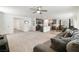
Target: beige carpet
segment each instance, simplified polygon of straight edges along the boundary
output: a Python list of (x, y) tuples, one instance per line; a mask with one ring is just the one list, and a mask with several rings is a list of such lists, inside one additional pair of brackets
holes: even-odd
[(46, 42), (48, 39), (49, 41), (51, 37), (53, 37), (59, 33), (60, 32), (53, 31), (51, 32), (46, 33), (40, 32), (23, 32), (15, 33), (7, 35), (9, 46), (11, 52), (32, 52), (33, 51), (33, 47), (37, 45), (38, 44), (40, 44)]

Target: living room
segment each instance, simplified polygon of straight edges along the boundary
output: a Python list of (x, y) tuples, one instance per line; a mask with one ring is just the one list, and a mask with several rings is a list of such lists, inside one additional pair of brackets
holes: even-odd
[[(3, 39), (2, 36), (4, 36), (4, 40), (1, 40), (1, 44), (0, 45), (1, 47), (0, 48), (1, 50), (0, 51), (6, 51), (6, 52), (70, 52), (70, 51), (73, 52), (73, 51), (77, 51), (78, 52), (79, 51), (79, 48), (78, 47), (76, 47), (73, 49), (73, 46), (71, 47), (71, 44), (73, 45), (72, 43), (74, 41), (70, 42), (71, 41), (71, 39), (78, 43), (78, 37), (76, 37), (75, 39), (73, 39), (73, 34), (72, 37), (66, 37), (68, 33), (68, 36), (71, 35), (70, 33), (71, 31), (76, 33), (77, 32), (78, 33), (79, 30), (78, 29), (79, 29), (79, 26), (78, 26), (79, 20), (78, 19), (79, 19), (79, 7), (78, 6), (10, 6), (9, 8), (7, 5), (6, 7), (0, 7), (0, 18), (1, 20), (0, 20), (0, 34), (1, 34), (1, 39)], [(56, 46), (53, 46), (53, 48), (49, 46), (51, 46), (51, 42), (52, 42), (52, 40), (54, 40), (54, 39), (58, 41), (56, 41)], [(64, 37), (65, 40), (68, 39), (67, 42), (60, 40), (61, 39)], [(6, 45), (7, 45), (6, 48), (3, 48)], [(70, 42), (71, 44), (67, 43)], [(55, 51), (57, 49), (58, 51)], [(77, 34), (76, 36), (78, 36)], [(56, 37), (57, 39), (55, 39)], [(77, 41), (75, 39), (77, 39)], [(54, 50), (54, 48), (56, 49)], [(63, 34), (60, 34), (63, 33)], [(55, 40), (54, 43), (55, 43)], [(55, 45), (55, 44), (52, 44)], [(75, 34), (73, 33), (75, 35)], [(62, 36), (60, 37), (60, 36)], [(7, 39), (5, 40), (5, 39)], [(57, 42), (59, 42), (57, 43)], [(76, 32), (75, 31), (76, 31)], [(63, 36), (64, 35), (64, 36)], [(6, 36), (6, 37), (5, 37)], [(59, 38), (59, 39), (58, 39)], [(7, 43), (7, 44), (6, 43)], [(78, 46), (78, 45), (77, 46)], [(67, 46), (67, 47), (66, 47)]]

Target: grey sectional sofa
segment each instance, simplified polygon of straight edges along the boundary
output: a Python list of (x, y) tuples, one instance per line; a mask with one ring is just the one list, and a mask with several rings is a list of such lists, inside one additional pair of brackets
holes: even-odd
[[(74, 30), (73, 33), (74, 34), (70, 37), (64, 38), (62, 37), (63, 33), (63, 32), (57, 35), (56, 37), (52, 38), (46, 42), (42, 44), (40, 44), (34, 47), (33, 50), (35, 52), (79, 52), (79, 30)], [(74, 49), (73, 50), (73, 48), (74, 48)]]
[(6, 35), (0, 35), (0, 52), (9, 52), (9, 48), (8, 41)]
[[(35, 52), (56, 52), (56, 50), (51, 48), (51, 40), (48, 40), (48, 41), (42, 44), (40, 44), (34, 47), (33, 50)], [(62, 34), (61, 32), (60, 34), (59, 34), (54, 38), (59, 38)]]

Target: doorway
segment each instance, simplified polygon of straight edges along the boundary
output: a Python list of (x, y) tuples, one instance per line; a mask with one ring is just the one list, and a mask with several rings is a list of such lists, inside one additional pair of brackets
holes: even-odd
[(23, 20), (20, 18), (14, 18), (14, 23), (13, 21), (14, 25), (14, 33), (23, 32), (24, 32), (23, 29)]

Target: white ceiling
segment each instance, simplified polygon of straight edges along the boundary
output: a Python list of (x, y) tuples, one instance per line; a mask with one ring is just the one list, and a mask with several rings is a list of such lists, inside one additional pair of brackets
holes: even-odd
[[(6, 13), (12, 14), (16, 15), (27, 16), (33, 15), (32, 10), (29, 8), (32, 8), (32, 6), (8, 6), (4, 7), (0, 7), (0, 11)], [(76, 11), (78, 7), (74, 6), (76, 7), (70, 6), (43, 6), (43, 9), (45, 9), (49, 11), (43, 14), (52, 15), (53, 15), (61, 13), (71, 12), (75, 12), (75, 9)]]

